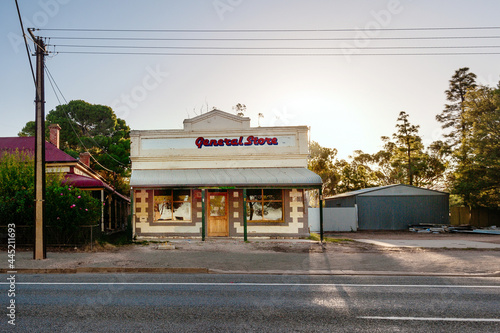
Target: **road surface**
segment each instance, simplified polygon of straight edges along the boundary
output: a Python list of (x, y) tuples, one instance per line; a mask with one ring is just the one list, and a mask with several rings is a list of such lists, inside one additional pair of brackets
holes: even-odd
[[(100, 274), (22, 275), (18, 274), (14, 286), (16, 296), (10, 297), (7, 290), (12, 287), (7, 275), (3, 275), (0, 302), (5, 313), (0, 324), (0, 331), (37, 332), (500, 332), (500, 278), (381, 277), (260, 275), (170, 274)], [(15, 328), (8, 323), (11, 299), (15, 300)]]

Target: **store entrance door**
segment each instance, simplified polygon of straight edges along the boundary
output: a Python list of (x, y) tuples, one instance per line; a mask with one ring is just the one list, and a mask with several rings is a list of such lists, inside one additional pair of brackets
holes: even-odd
[(228, 214), (227, 203), (227, 193), (223, 192), (208, 192), (208, 215), (208, 228), (207, 237), (225, 237), (229, 236)]

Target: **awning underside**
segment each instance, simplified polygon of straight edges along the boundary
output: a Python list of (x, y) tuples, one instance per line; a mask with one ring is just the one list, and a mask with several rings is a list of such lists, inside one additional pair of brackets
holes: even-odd
[(130, 185), (133, 187), (243, 187), (274, 186), (315, 187), (320, 187), (322, 183), (320, 176), (305, 168), (243, 168), (239, 169), (191, 169), (169, 170), (133, 170), (131, 176)]

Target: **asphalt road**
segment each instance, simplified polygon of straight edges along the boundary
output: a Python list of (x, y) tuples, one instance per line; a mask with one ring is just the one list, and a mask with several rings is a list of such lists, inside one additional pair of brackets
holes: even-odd
[[(13, 286), (7, 280), (8, 276), (2, 274), (0, 304), (5, 314), (1, 316), (0, 331), (33, 332), (500, 332), (500, 278), (375, 277), (258, 275), (106, 274), (24, 275), (18, 274)], [(9, 301), (15, 300), (15, 327), (8, 323)], [(8, 288), (15, 288), (15, 296), (8, 296)]]

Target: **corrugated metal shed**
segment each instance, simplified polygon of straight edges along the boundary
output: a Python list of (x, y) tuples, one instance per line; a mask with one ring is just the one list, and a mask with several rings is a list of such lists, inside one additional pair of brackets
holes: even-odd
[(448, 193), (400, 184), (365, 189), (341, 194), (331, 197), (325, 199), (325, 207), (353, 207), (357, 206), (358, 212), (358, 227), (362, 230), (400, 230), (407, 229), (409, 225), (422, 223), (443, 224), (449, 224), (449, 195)]
[(305, 168), (236, 168), (232, 169), (188, 169), (166, 170), (133, 170), (130, 182), (131, 187), (240, 187), (263, 186), (287, 186), (304, 187), (321, 186), (322, 182), (320, 176)]

